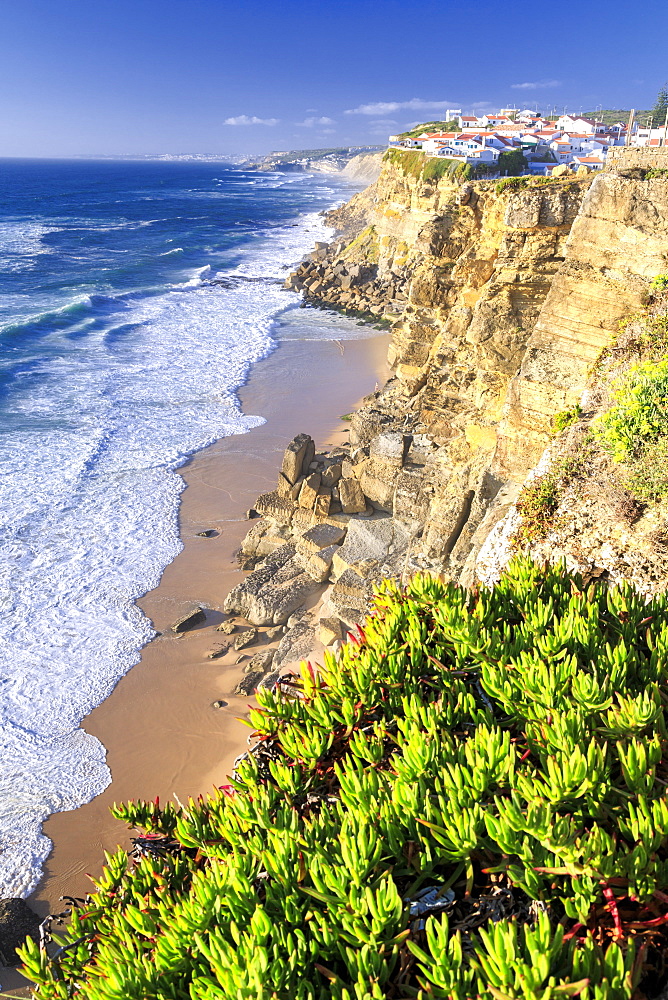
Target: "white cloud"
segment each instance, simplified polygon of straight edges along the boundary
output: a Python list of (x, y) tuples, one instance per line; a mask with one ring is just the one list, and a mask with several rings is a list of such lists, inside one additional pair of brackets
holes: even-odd
[(403, 109), (418, 110), (443, 109), (453, 104), (453, 102), (444, 100), (440, 101), (431, 101), (414, 98), (408, 101), (380, 102), (363, 104), (353, 109), (346, 110), (344, 114), (361, 114), (375, 116), (390, 114)]
[(335, 124), (334, 120), (323, 115), (322, 117), (310, 117), (306, 118), (301, 122), (295, 124), (299, 127), (311, 128), (322, 125), (330, 125)]
[(373, 120), (368, 124), (371, 126), (391, 126), (399, 124), (395, 119), (391, 119), (379, 119)]
[(255, 116), (243, 115), (226, 118), (223, 124), (233, 126), (245, 126), (256, 125), (273, 126), (279, 123), (279, 119), (273, 118), (268, 118), (266, 119)]
[(336, 129), (321, 129), (318, 134), (323, 135), (331, 135), (336, 133)]
[(511, 85), (511, 89), (532, 90), (558, 87), (562, 85), (561, 81), (557, 80), (541, 80), (543, 81), (525, 82)]

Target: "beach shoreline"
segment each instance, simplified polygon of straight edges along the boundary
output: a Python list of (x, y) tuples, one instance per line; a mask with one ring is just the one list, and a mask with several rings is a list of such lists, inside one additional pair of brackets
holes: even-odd
[[(108, 813), (112, 802), (135, 798), (197, 797), (224, 782), (237, 755), (245, 749), (249, 730), (237, 718), (246, 715), (248, 699), (231, 694), (242, 676), (244, 663), (234, 663), (241, 654), (232, 647), (221, 657), (207, 660), (207, 654), (229, 638), (214, 629), (223, 619), (222, 608), (225, 595), (244, 576), (233, 557), (250, 525), (244, 515), (259, 493), (274, 487), (283, 449), (294, 435), (305, 430), (320, 446), (332, 446), (345, 440), (346, 428), (340, 418), (386, 377), (387, 334), (367, 336), (346, 342), (283, 340), (269, 357), (257, 363), (238, 394), (244, 413), (264, 416), (267, 422), (247, 433), (224, 438), (195, 454), (179, 471), (188, 485), (181, 499), (179, 522), (184, 549), (163, 573), (159, 586), (137, 602), (161, 634), (143, 648), (141, 661), (123, 677), (109, 697), (82, 721), (82, 728), (99, 738), (105, 747), (113, 779), (107, 789), (85, 806), (49, 817), (42, 830), (54, 843), (40, 883), (28, 902), (41, 915), (59, 910), (61, 895), (83, 895), (92, 888), (86, 873), (100, 874), (104, 851), (130, 846), (129, 831)], [(207, 609), (206, 623), (178, 636), (169, 629), (174, 621), (197, 605)], [(224, 709), (211, 708), (217, 698), (228, 702)], [(209, 529), (217, 533), (212, 537), (198, 536)]]

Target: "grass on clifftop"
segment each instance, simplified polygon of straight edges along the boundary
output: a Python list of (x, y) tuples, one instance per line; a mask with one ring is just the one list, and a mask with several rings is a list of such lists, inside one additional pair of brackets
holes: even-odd
[(666, 980), (668, 908), (668, 598), (645, 602), (630, 590), (610, 590), (523, 560), (514, 563), (495, 589), (472, 592), (421, 576), (404, 589), (387, 584), (364, 631), (316, 674), (308, 666), (282, 690), (261, 692), (250, 719), (260, 743), (240, 766), (236, 780), (214, 796), (178, 808), (141, 802), (115, 808), (115, 814), (142, 831), (131, 862), (123, 850), (110, 857), (95, 896), (75, 908), (70, 927), (43, 952), (31, 941), (23, 951), (27, 974), (37, 983), (37, 997), (101, 1000), (522, 1000), (623, 1000), (657, 996)]
[(416, 138), (424, 133), (433, 132), (460, 132), (459, 118), (446, 121), (433, 121), (420, 124), (408, 131), (399, 134), (403, 138)]
[(455, 181), (466, 181), (473, 177), (475, 172), (473, 166), (460, 161), (441, 157), (430, 157), (419, 150), (401, 150), (393, 148), (386, 151), (383, 158), (384, 162), (389, 162), (398, 167), (407, 175), (427, 181), (448, 177)]

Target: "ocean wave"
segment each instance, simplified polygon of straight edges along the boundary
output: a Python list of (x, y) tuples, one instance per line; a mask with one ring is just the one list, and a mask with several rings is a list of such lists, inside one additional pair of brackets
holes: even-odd
[(86, 313), (92, 307), (92, 297), (87, 294), (83, 294), (62, 305), (47, 309), (42, 312), (22, 317), (0, 327), (0, 337), (24, 334), (26, 330), (45, 327), (49, 330), (71, 324), (75, 318)]
[[(166, 286), (85, 294), (5, 327), (12, 351), (22, 346), (21, 365), (3, 373), (11, 400), (3, 417), (0, 463), (4, 502), (0, 511), (0, 676), (4, 677), (0, 752), (0, 882), (4, 895), (27, 895), (36, 885), (50, 844), (40, 831), (44, 818), (57, 810), (75, 808), (103, 790), (110, 780), (102, 745), (79, 728), (82, 718), (109, 694), (120, 677), (139, 659), (141, 648), (152, 635), (151, 625), (133, 601), (157, 584), (163, 570), (179, 551), (178, 506), (184, 484), (177, 470), (190, 454), (220, 437), (247, 432), (263, 418), (241, 413), (235, 392), (254, 363), (268, 354), (288, 326), (299, 300), (277, 280), (327, 230), (317, 212), (309, 212), (276, 227), (256, 229), (229, 250), (229, 268), (207, 263), (184, 272), (184, 280)], [(33, 344), (28, 333), (39, 332), (41, 339)], [(309, 199), (306, 179), (301, 204)]]

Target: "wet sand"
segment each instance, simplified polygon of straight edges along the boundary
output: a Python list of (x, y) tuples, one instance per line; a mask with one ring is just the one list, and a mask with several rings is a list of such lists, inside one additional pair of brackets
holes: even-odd
[[(248, 383), (239, 393), (244, 413), (265, 416), (266, 423), (246, 434), (222, 439), (194, 456), (180, 471), (187, 483), (180, 509), (180, 529), (185, 548), (165, 571), (159, 585), (138, 603), (162, 634), (145, 647), (140, 661), (118, 684), (109, 698), (82, 721), (83, 728), (100, 739), (106, 748), (113, 782), (98, 798), (76, 810), (51, 816), (43, 831), (55, 844), (42, 881), (28, 902), (41, 914), (60, 910), (59, 896), (84, 894), (92, 888), (86, 873), (98, 875), (105, 851), (129, 845), (129, 830), (110, 816), (109, 807), (115, 801), (159, 796), (164, 801), (175, 793), (183, 802), (224, 782), (236, 756), (245, 749), (250, 730), (236, 719), (247, 714), (247, 699), (231, 695), (243, 673), (243, 663), (234, 665), (240, 654), (232, 648), (224, 657), (208, 660), (206, 653), (230, 638), (214, 630), (224, 617), (221, 611), (226, 594), (243, 577), (233, 557), (250, 525), (243, 515), (261, 492), (274, 488), (283, 449), (296, 432), (310, 432), (319, 447), (345, 441), (346, 425), (339, 419), (386, 377), (387, 335), (380, 335), (362, 340), (341, 342), (284, 341), (269, 358), (254, 366)], [(169, 627), (177, 618), (199, 604), (208, 611), (205, 624), (178, 636)], [(213, 538), (198, 537), (196, 533), (209, 529), (219, 532)], [(229, 702), (224, 709), (211, 708), (216, 698)], [(4, 987), (10, 986), (7, 975), (0, 975)], [(253, 655), (256, 646), (242, 652)]]

